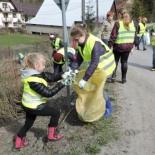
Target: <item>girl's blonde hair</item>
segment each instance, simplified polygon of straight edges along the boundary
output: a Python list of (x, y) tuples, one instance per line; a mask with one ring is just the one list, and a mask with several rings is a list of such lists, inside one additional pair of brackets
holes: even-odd
[(28, 68), (35, 69), (34, 64), (39, 62), (40, 58), (42, 58), (46, 60), (44, 56), (45, 55), (43, 55), (39, 53), (31, 53), (27, 54), (24, 58), (23, 66), (24, 68)]
[(124, 27), (128, 30), (130, 30), (129, 23), (130, 25), (131, 20), (129, 15), (126, 9), (122, 8), (117, 12), (120, 14), (121, 14), (121, 18), (123, 21)]
[(82, 33), (87, 34), (88, 32), (87, 25), (85, 24), (78, 24), (74, 26), (71, 30), (70, 36), (71, 35), (73, 37), (80, 37), (84, 34)]

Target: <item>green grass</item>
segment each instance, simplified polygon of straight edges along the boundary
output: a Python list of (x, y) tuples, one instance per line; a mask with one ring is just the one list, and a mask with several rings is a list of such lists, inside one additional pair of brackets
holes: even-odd
[(15, 46), (23, 44), (28, 44), (38, 42), (43, 40), (42, 37), (38, 36), (28, 35), (23, 34), (25, 35), (18, 33), (14, 34), (10, 34), (0, 35), (0, 46), (3, 47), (11, 46)]

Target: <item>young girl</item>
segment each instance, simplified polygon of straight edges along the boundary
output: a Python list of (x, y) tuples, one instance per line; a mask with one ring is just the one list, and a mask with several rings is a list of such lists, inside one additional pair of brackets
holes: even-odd
[(32, 126), (37, 116), (51, 116), (50, 121), (48, 125), (48, 140), (52, 141), (56, 141), (62, 138), (62, 136), (57, 134), (56, 133), (56, 129), (60, 115), (60, 111), (57, 109), (50, 107), (46, 102), (46, 97), (51, 97), (53, 96), (61, 90), (64, 86), (61, 82), (59, 83), (51, 89), (50, 90), (47, 86), (47, 82), (55, 82), (61, 79), (62, 79), (62, 72), (56, 75), (50, 74), (52, 73), (43, 72), (45, 68), (45, 58), (42, 54), (36, 53), (31, 53), (24, 57), (24, 61), (23, 66), (25, 67), (19, 71), (21, 71), (21, 75), (22, 81), (24, 85), (24, 90), (22, 98), (22, 107), (23, 109), (26, 113), (26, 119), (25, 123), (18, 133), (16, 138), (15, 143), (13, 150), (14, 151), (16, 151), (27, 146), (28, 144), (29, 143), (24, 140), (28, 131)]
[(79, 87), (83, 89), (84, 89), (85, 86), (88, 80), (92, 75), (96, 69), (103, 69), (106, 73), (107, 77), (109, 77), (112, 73), (115, 68), (114, 54), (113, 56), (113, 54), (107, 45), (100, 39), (87, 32), (87, 26), (84, 24), (80, 24), (74, 26), (71, 31), (71, 37), (78, 42), (78, 51), (76, 60), (72, 61), (70, 65), (71, 68), (76, 69), (80, 66), (83, 61), (89, 64), (84, 77), (83, 78), (79, 83)]

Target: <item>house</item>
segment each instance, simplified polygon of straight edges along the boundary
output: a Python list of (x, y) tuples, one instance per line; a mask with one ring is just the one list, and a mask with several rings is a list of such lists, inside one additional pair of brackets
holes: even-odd
[(35, 16), (38, 11), (40, 7), (40, 4), (39, 6), (37, 5), (21, 4), (17, 4), (15, 0), (1, 0), (0, 3), (0, 28), (5, 27), (18, 27), (25, 23), (25, 21), (26, 21), (34, 17), (35, 17)]
[[(33, 34), (58, 34), (62, 37), (63, 31), (62, 16), (62, 12), (55, 2), (53, 1), (55, 0), (44, 0), (44, 1), (38, 12), (36, 16), (30, 20), (26, 22), (26, 29), (28, 33)], [(70, 0), (66, 11), (66, 25), (68, 30), (69, 32), (69, 30), (75, 22), (81, 22), (82, 11), (81, 10), (81, 1), (77, 0)]]

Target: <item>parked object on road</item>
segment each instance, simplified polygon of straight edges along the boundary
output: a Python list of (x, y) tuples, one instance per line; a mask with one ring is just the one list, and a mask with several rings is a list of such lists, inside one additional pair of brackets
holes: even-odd
[(112, 48), (113, 46), (113, 51), (115, 58), (116, 63), (116, 67), (112, 75), (111, 79), (114, 83), (115, 80), (117, 67), (118, 65), (119, 59), (121, 59), (121, 65), (122, 79), (122, 83), (126, 83), (128, 81), (126, 80), (127, 68), (128, 68), (127, 63), (129, 55), (129, 54), (133, 48), (135, 43), (136, 35), (136, 28), (133, 21), (131, 19), (127, 11), (123, 8), (121, 8), (118, 12), (119, 19), (115, 24), (110, 37), (109, 43), (109, 47)]
[(45, 58), (42, 54), (36, 53), (29, 53), (28, 55), (24, 57), (23, 67), (25, 67), (20, 70), (21, 72), (21, 76), (24, 87), (22, 98), (22, 105), (21, 105), (26, 114), (26, 118), (25, 123), (18, 133), (16, 137), (15, 143), (13, 149), (13, 151), (18, 151), (22, 148), (26, 147), (29, 143), (25, 141), (26, 134), (30, 128), (31, 128), (35, 121), (37, 116), (51, 116), (50, 121), (47, 128), (48, 132), (48, 140), (51, 141), (56, 141), (61, 139), (62, 137), (61, 135), (57, 134), (56, 129), (57, 129), (58, 121), (60, 116), (60, 112), (58, 109), (54, 108), (47, 104), (47, 100), (46, 97), (51, 97), (58, 93), (62, 88), (64, 88), (63, 80), (59, 83), (58, 83), (51, 89), (47, 86), (47, 82), (55, 82), (61, 79), (64, 73), (62, 72), (56, 75), (46, 72), (44, 72), (45, 66)]
[(151, 37), (152, 41), (151, 44), (152, 42), (153, 55), (153, 59), (152, 63), (153, 67), (152, 67), (151, 71), (155, 71), (155, 25), (153, 25), (151, 32)]

